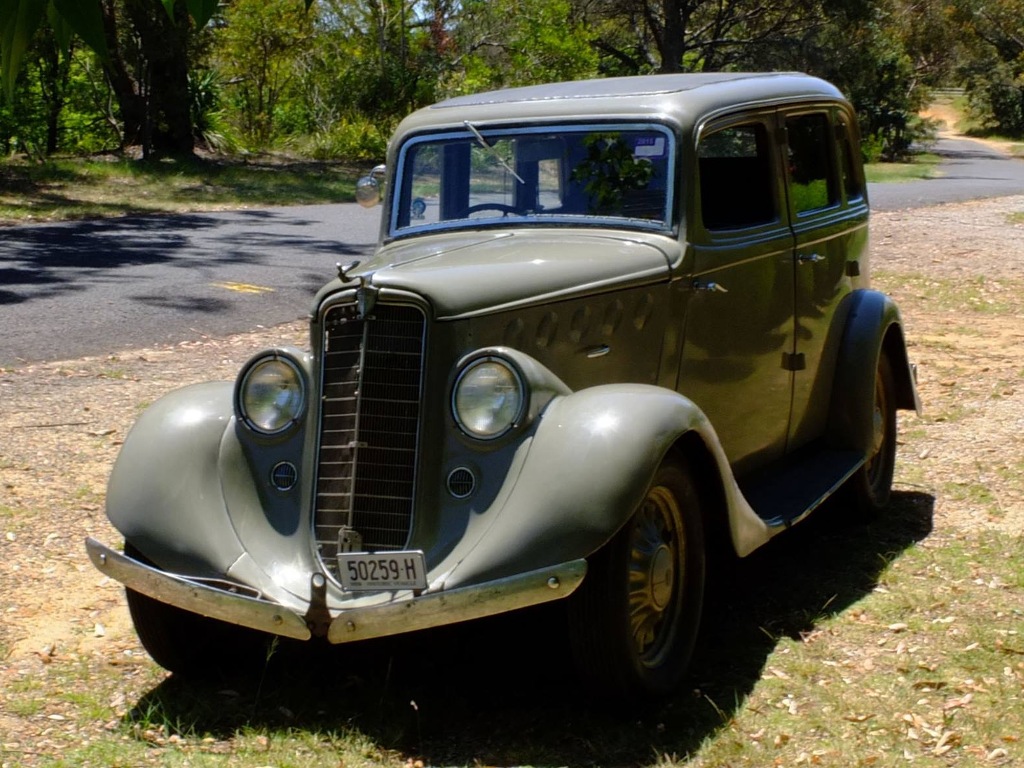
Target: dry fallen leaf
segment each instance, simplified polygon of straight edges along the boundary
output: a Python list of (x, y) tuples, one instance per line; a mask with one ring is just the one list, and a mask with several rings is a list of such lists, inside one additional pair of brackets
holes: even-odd
[(968, 693), (961, 696), (948, 699), (943, 706), (944, 711), (965, 707), (970, 704), (973, 699), (973, 693)]
[(873, 714), (855, 714), (847, 715), (843, 716), (843, 719), (852, 722), (858, 722), (856, 723), (864, 722), (868, 720), (872, 719), (877, 715)]

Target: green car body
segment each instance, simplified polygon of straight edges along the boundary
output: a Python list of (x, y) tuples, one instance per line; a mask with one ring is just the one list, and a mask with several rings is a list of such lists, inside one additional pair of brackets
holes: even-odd
[[(880, 509), (888, 499), (895, 448), (895, 410), (920, 408), (897, 307), (869, 285), (868, 208), (853, 110), (830, 84), (799, 74), (653, 76), (546, 85), (457, 98), (416, 112), (400, 125), (389, 148), (379, 247), (370, 259), (344, 267), (315, 297), (309, 351), (281, 348), (256, 355), (235, 382), (198, 385), (170, 394), (144, 413), (125, 442), (108, 487), (107, 514), (126, 540), (125, 555), (90, 539), (87, 548), (99, 568), (126, 585), (137, 630), (156, 661), (180, 672), (198, 671), (230, 654), (213, 636), (238, 629), (337, 643), (399, 633), (565, 599), (579, 668), (603, 689), (629, 697), (670, 691), (683, 674), (699, 621), (706, 558), (718, 543), (745, 556), (843, 490), (858, 509)], [(371, 178), (359, 192), (373, 204), (379, 187)], [(191, 617), (187, 635), (168, 629)]]

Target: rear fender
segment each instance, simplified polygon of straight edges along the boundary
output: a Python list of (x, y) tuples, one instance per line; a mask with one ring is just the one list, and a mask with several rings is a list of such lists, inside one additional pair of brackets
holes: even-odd
[(853, 305), (846, 320), (834, 382), (827, 434), (830, 443), (838, 447), (868, 452), (872, 443), (872, 434), (875, 376), (880, 355), (888, 355), (895, 381), (897, 408), (920, 413), (921, 409), (913, 372), (906, 350), (899, 311), (894, 301), (883, 293), (863, 289), (852, 296)]
[(609, 540), (637, 509), (661, 461), (683, 434), (696, 431), (712, 456), (726, 493), (734, 542), (745, 542), (737, 549), (750, 549), (768, 539), (765, 527), (740, 494), (712, 427), (696, 404), (675, 392), (655, 386), (622, 384), (593, 387), (553, 400), (540, 419), (515, 484), (487, 532), (447, 575), (445, 588), (512, 575), (591, 555)]

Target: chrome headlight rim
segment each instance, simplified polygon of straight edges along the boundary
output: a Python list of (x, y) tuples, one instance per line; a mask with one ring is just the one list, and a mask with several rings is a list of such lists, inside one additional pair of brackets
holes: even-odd
[[(491, 354), (476, 357), (465, 362), (458, 374), (452, 387), (450, 407), (453, 419), (461, 432), (472, 439), (484, 442), (491, 442), (507, 435), (522, 424), (527, 410), (529, 395), (524, 375), (513, 361), (505, 357)], [(487, 365), (499, 366), (509, 373), (509, 380), (514, 386), (519, 402), (507, 413), (498, 420), (499, 427), (491, 430), (481, 430), (470, 425), (460, 409), (460, 394), (469, 377)]]
[[(290, 432), (304, 419), (307, 409), (308, 393), (307, 378), (300, 363), (287, 354), (276, 351), (255, 356), (246, 366), (239, 378), (235, 398), (235, 406), (238, 417), (250, 430), (259, 435), (267, 437), (275, 437)], [(273, 420), (254, 414), (249, 395), (257, 374), (266, 370), (268, 365), (282, 365), (281, 369), (294, 385), (289, 388), (290, 395), (278, 414)]]

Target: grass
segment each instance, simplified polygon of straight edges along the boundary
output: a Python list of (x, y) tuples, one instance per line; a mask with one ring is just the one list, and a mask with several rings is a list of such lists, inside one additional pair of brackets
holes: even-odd
[[(145, 658), (132, 641), (98, 641), (87, 654), (58, 647), (47, 664), (31, 655), (0, 669), (0, 765), (63, 768), (67, 766), (245, 766), (596, 765), (719, 768), (786, 766), (913, 766), (973, 768), (1024, 764), (1024, 539), (992, 531), (970, 533), (933, 530), (935, 495), (920, 492), (916, 464), (898, 463), (898, 490), (888, 513), (872, 521), (850, 521), (835, 502), (752, 557), (732, 564), (709, 597), (705, 630), (689, 677), (677, 696), (647, 711), (625, 712), (595, 701), (568, 670), (557, 606), (525, 616), (509, 616), (373, 644), (336, 649), (287, 645), (262, 668), (240, 678), (192, 681), (166, 675)], [(926, 309), (977, 314), (1022, 312), (1018, 281), (979, 278), (962, 281), (881, 272)], [(971, 482), (942, 488), (942, 498), (959, 495), (991, 513), (998, 513), (985, 486)], [(0, 504), (4, 531), (30, 518)], [(953, 402), (940, 418), (953, 421), (965, 414), (965, 404)], [(95, 181), (96, 188), (127, 186), (132, 177), (124, 170), (126, 182)], [(199, 171), (187, 171), (182, 185), (198, 184)], [(82, 216), (71, 201), (59, 215)], [(90, 499), (92, 488), (83, 484), (74, 495)], [(924, 426), (904, 435), (912, 444)], [(38, 190), (51, 184), (40, 171)], [(0, 663), (11, 648), (0, 642)], [(116, 367), (103, 376), (118, 379)]]
[[(893, 273), (884, 269), (878, 269), (873, 276), (879, 282), (895, 286), (889, 292), (895, 296), (911, 296), (924, 308), (931, 311), (949, 310), (986, 315), (1016, 314), (1024, 311), (1024, 296), (1021, 291), (1021, 281), (1014, 279), (992, 278), (977, 276), (967, 279), (935, 276), (924, 274)], [(967, 329), (967, 336), (975, 332)]]
[[(40, 672), (28, 672), (3, 692), (3, 708), (47, 732), (29, 765), (305, 766), (524, 765), (626, 765), (670, 767), (811, 766), (1007, 766), (1024, 756), (1024, 540), (989, 531), (966, 537), (932, 531), (933, 496), (900, 490), (887, 514), (870, 523), (851, 521), (836, 503), (751, 558), (733, 563), (709, 597), (706, 629), (690, 676), (680, 693), (658, 707), (629, 712), (593, 700), (568, 670), (556, 606), (526, 616), (507, 616), (463, 626), (353, 647), (284, 646), (265, 669), (240, 678), (192, 682), (163, 674), (138, 655), (126, 659), (121, 650), (55, 659)], [(20, 764), (15, 748), (4, 738), (2, 760)]]
[(347, 202), (354, 200), (354, 185), (359, 170), (329, 164), (300, 162), (226, 162), (206, 160), (144, 162), (125, 159), (67, 158), (36, 164), (8, 160), (0, 166), (0, 223), (21, 223), (75, 219), (118, 215), (222, 209), (243, 207)]
[(910, 162), (892, 163), (872, 163), (865, 165), (865, 172), (868, 183), (897, 183), (925, 179), (936, 178), (939, 174), (940, 157), (930, 153), (923, 153), (915, 156)]
[[(0, 224), (33, 223), (136, 214), (230, 209), (244, 207), (349, 202), (354, 200), (354, 180), (366, 170), (312, 162), (231, 162), (207, 160), (145, 162), (119, 158), (55, 158), (39, 165), (10, 159), (0, 165)], [(895, 182), (934, 177), (939, 158), (928, 154), (915, 157), (912, 163), (872, 164), (865, 168), (869, 182)]]

